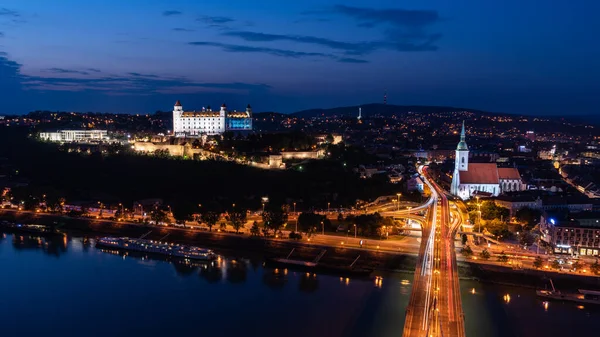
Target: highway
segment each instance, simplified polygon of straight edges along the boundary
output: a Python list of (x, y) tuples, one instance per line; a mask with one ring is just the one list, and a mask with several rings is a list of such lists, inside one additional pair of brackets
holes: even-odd
[(459, 337), (464, 337), (464, 318), (461, 301), (454, 244), (454, 237), (460, 223), (457, 218), (450, 219), (450, 206), (445, 193), (438, 185), (428, 179), (426, 169), (422, 170), (424, 181), (431, 190), (431, 204), (426, 216), (426, 220), (423, 224), (422, 237), (412, 291), (407, 310), (403, 337), (426, 337), (430, 336)]

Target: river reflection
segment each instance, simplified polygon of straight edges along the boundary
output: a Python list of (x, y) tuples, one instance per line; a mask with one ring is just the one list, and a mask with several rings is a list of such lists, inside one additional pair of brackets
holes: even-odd
[[(117, 336), (140, 336), (151, 337), (205, 335), (210, 336), (313, 337), (388, 337), (401, 335), (412, 284), (412, 274), (385, 274), (381, 277), (369, 279), (350, 279), (295, 271), (283, 268), (264, 268), (261, 259), (231, 258), (224, 256), (213, 262), (174, 260), (142, 254), (96, 249), (93, 241), (75, 237), (62, 239), (15, 235), (0, 235), (0, 289), (7, 290), (0, 293), (0, 336), (94, 337)], [(467, 337), (489, 337), (597, 335), (596, 323), (600, 318), (598, 308), (578, 308), (575, 304), (540, 301), (533, 289), (498, 286), (460, 280)]]
[(53, 236), (47, 237), (32, 235), (13, 235), (12, 240), (13, 248), (16, 250), (41, 250), (46, 254), (58, 257), (67, 252), (67, 236)]

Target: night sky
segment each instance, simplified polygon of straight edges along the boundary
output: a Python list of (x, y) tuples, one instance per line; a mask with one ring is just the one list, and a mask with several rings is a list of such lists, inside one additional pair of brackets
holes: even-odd
[(78, 111), (145, 113), (171, 109), (175, 100), (180, 99), (187, 110), (227, 103), (230, 108), (242, 109), (249, 103), (258, 111), (291, 112), (308, 108), (331, 107), (381, 102), (386, 89), (389, 104), (450, 105), (491, 111), (541, 115), (596, 114), (600, 109), (600, 46), (598, 42), (600, 1), (586, 0), (559, 1), (523, 0), (385, 0), (357, 1), (305, 0), (299, 1), (265, 0), (0, 0), (0, 114), (23, 113), (38, 109)]

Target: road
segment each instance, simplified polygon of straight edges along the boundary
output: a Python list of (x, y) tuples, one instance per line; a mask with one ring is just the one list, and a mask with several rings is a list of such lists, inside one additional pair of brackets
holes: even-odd
[(450, 206), (445, 193), (438, 185), (428, 179), (426, 169), (423, 169), (424, 180), (432, 192), (431, 200), (432, 202), (423, 225), (421, 246), (417, 263), (411, 296), (407, 310), (403, 336), (408, 337), (442, 336), (449, 337), (464, 337), (464, 317), (462, 309), (454, 244), (454, 238), (461, 222), (455, 218), (451, 222), (450, 215)]

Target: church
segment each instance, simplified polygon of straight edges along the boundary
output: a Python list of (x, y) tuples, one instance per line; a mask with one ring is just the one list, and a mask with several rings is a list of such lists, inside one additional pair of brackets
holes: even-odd
[(451, 194), (459, 197), (464, 200), (468, 199), (476, 195), (497, 196), (502, 193), (510, 191), (521, 191), (524, 187), (519, 173), (516, 168), (507, 168), (499, 167), (494, 163), (469, 163), (469, 150), (465, 138), (465, 126), (463, 122), (460, 139), (456, 150), (455, 159), (455, 166), (452, 179)]

